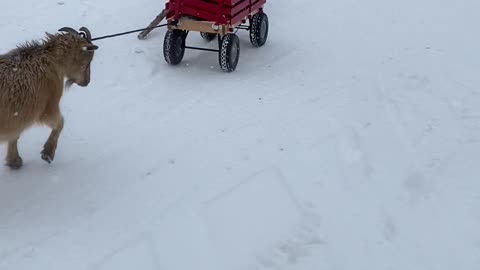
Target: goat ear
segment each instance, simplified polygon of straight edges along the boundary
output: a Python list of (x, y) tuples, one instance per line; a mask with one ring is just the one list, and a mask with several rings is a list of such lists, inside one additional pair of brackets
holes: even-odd
[(95, 45), (91, 44), (89, 44), (84, 47), (83, 48), (84, 51), (94, 51), (98, 49), (99, 47)]

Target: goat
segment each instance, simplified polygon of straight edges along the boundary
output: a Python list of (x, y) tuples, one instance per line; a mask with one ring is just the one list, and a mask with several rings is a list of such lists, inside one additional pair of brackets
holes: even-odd
[(92, 37), (90, 31), (84, 27), (80, 28), (80, 32), (68, 27), (57, 30), (62, 33), (51, 34), (46, 33), (47, 37), (40, 42), (36, 41), (27, 42), (5, 54), (0, 55), (0, 143), (8, 143), (6, 159), (6, 165), (13, 169), (21, 169), (23, 161), (19, 154), (17, 146), (19, 138), (25, 130), (36, 124), (44, 124), (51, 128), (51, 133), (41, 152), (41, 158), (50, 164), (54, 159), (58, 141), (64, 126), (64, 119), (61, 113), (59, 104), (65, 88), (75, 83), (82, 87), (88, 86), (90, 82), (91, 63), (98, 46), (92, 44)]

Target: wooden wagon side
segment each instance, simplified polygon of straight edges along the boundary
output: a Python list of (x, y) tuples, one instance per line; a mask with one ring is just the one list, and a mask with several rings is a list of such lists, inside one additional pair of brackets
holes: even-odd
[(208, 0), (210, 1), (202, 0), (170, 0), (166, 5), (167, 17), (176, 20), (180, 19), (183, 16), (191, 16), (199, 19), (205, 21), (213, 22), (218, 25), (226, 24), (230, 24), (234, 25), (239, 23), (250, 15), (258, 12), (266, 4), (266, 0)]

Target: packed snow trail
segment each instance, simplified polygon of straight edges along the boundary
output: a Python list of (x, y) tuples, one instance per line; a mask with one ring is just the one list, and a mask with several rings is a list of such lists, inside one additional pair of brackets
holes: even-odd
[[(480, 24), (480, 1), (410, 1), (352, 0), (330, 1), (298, 0), (293, 1), (270, 1), (265, 9), (270, 19), (270, 38), (265, 48), (251, 48), (247, 33), (240, 32), (241, 54), (238, 70), (230, 75), (220, 72), (216, 54), (188, 51), (180, 67), (166, 66), (162, 53), (164, 29), (155, 30), (146, 41), (138, 41), (135, 35), (100, 41), (92, 71), (92, 84), (87, 88), (74, 87), (66, 92), (62, 105), (66, 123), (55, 160), (50, 166), (42, 161), (39, 153), (49, 131), (37, 126), (20, 139), (20, 150), (26, 166), (18, 173), (0, 167), (0, 270), (156, 269), (169, 270), (201, 269), (216, 270), (275, 269), (298, 270), (339, 269), (475, 270), (480, 264), (480, 168), (477, 164), (480, 151), (480, 43), (475, 27)], [(46, 31), (53, 32), (64, 26), (87, 26), (97, 36), (143, 27), (163, 8), (163, 0), (39, 1), (27, 0), (2, 4), (0, 50), (5, 52), (26, 40), (43, 38)], [(192, 45), (207, 46), (198, 35), (189, 36)]]

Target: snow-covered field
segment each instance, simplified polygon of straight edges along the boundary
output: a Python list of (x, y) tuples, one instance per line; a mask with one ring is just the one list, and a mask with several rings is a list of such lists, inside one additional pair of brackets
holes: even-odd
[[(216, 54), (188, 51), (181, 67), (166, 66), (162, 53), (164, 29), (156, 30), (147, 41), (140, 41), (133, 35), (96, 42), (101, 47), (94, 61), (91, 85), (87, 88), (72, 87), (61, 104), (67, 122), (53, 165), (42, 162), (39, 152), (50, 131), (39, 126), (25, 133), (19, 145), (26, 166), (18, 173), (0, 167), (0, 270), (194, 270), (331, 270), (480, 270), (480, 40), (478, 33), (480, 2), (476, 0), (406, 0), (400, 1), (366, 0), (319, 1), (315, 0), (271, 0), (266, 7), (271, 25), (268, 45), (260, 49), (251, 48), (247, 33), (241, 33), (241, 56), (238, 70), (230, 75), (219, 71)], [(3, 53), (26, 40), (43, 38), (45, 31), (54, 32), (62, 26), (88, 26), (96, 36), (144, 27), (163, 8), (163, 0), (118, 1), (114, 0), (24, 0), (1, 3), (0, 49)], [(191, 45), (206, 45), (197, 34), (190, 35)]]

